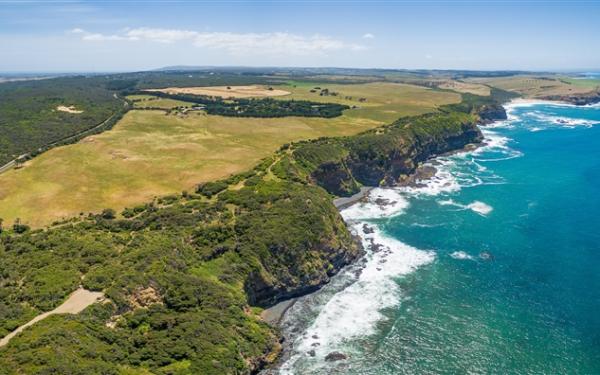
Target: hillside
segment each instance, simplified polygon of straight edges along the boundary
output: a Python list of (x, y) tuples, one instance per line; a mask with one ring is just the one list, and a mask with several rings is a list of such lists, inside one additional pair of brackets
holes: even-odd
[[(53, 309), (81, 284), (87, 289), (104, 292), (107, 302), (93, 305), (78, 315), (54, 315), (32, 326), (0, 349), (0, 368), (7, 373), (113, 373), (198, 374), (249, 373), (276, 359), (279, 348), (277, 330), (259, 319), (261, 309), (284, 299), (315, 290), (362, 253), (331, 201), (333, 195), (349, 195), (362, 185), (391, 185), (414, 170), (418, 163), (437, 154), (461, 148), (467, 144), (480, 141), (482, 136), (476, 126), (480, 105), (466, 103), (456, 108), (449, 107), (440, 113), (403, 118), (389, 125), (354, 136), (300, 142), (288, 145), (247, 172), (218, 181), (199, 185), (195, 193), (166, 196), (122, 213), (123, 219), (117, 219), (113, 210), (50, 229), (30, 231), (23, 225), (5, 229), (0, 236), (1, 301), (0, 312), (3, 336), (42, 312)], [(480, 100), (492, 107), (496, 104), (491, 99)]]
[[(280, 86), (294, 91), (293, 99), (322, 103), (332, 103), (355, 108), (344, 110), (341, 115), (333, 118), (302, 116), (261, 118), (211, 115), (202, 110), (192, 110), (193, 103), (147, 95), (129, 95), (124, 97), (132, 102), (132, 108), (110, 130), (86, 138), (77, 143), (52, 149), (23, 164), (21, 168), (0, 174), (0, 218), (11, 224), (17, 219), (33, 227), (39, 227), (82, 214), (98, 213), (107, 206), (119, 211), (127, 207), (142, 205), (156, 196), (192, 191), (197, 183), (216, 180), (247, 170), (277, 150), (282, 144), (327, 136), (343, 136), (352, 135), (391, 122), (399, 117), (436, 111), (439, 106), (460, 101), (460, 96), (452, 92), (442, 92), (418, 86), (391, 83), (330, 85), (319, 84), (344, 96), (321, 96), (310, 92), (311, 84), (296, 82)], [(365, 98), (367, 102), (359, 102), (359, 98)]]

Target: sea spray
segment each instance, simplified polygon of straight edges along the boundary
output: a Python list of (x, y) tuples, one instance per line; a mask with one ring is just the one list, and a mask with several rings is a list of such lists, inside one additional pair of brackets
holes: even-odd
[[(350, 214), (363, 211), (344, 210), (344, 217), (353, 222), (352, 230), (360, 236), (367, 253), (359, 268), (347, 270), (341, 277), (352, 280), (344, 289), (334, 294), (325, 304), (312, 323), (293, 343), (293, 354), (281, 368), (283, 374), (293, 374), (292, 368), (301, 369), (305, 372), (324, 371), (331, 365), (325, 359), (328, 354), (336, 351), (350, 355), (353, 349), (345, 345), (348, 341), (374, 333), (377, 323), (385, 319), (381, 311), (399, 304), (402, 298), (402, 293), (394, 279), (410, 273), (421, 267), (434, 261), (435, 255), (434, 251), (419, 250), (387, 236), (379, 229), (363, 221), (353, 219)], [(286, 319), (295, 318), (293, 309), (286, 315)], [(298, 306), (305, 301), (299, 301)]]

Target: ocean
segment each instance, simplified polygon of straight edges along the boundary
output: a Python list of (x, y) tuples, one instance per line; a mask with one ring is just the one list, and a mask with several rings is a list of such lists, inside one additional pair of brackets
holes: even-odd
[[(600, 105), (581, 107), (548, 103), (517, 102), (507, 105), (509, 120), (482, 127), (486, 144), (474, 151), (435, 159), (428, 163), (437, 169), (436, 176), (416, 187), (372, 190), (367, 201), (342, 210), (342, 215), (355, 233), (360, 235), (367, 250), (364, 259), (346, 268), (319, 292), (300, 298), (287, 312), (281, 325), (290, 348), (279, 371), (283, 374), (421, 374), (433, 373), (554, 374), (600, 374)], [(346, 359), (336, 360), (326, 359), (333, 352)]]

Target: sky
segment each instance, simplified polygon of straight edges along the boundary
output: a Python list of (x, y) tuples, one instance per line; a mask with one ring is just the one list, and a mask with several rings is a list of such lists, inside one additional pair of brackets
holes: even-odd
[(502, 70), (600, 70), (600, 0), (548, 1), (530, 0), (476, 1), (426, 0), (422, 1), (392, 0), (302, 0), (290, 1), (210, 0), (200, 1), (184, 0), (26, 1), (0, 1), (0, 72), (92, 72), (137, 71), (177, 65), (204, 66), (258, 66)]

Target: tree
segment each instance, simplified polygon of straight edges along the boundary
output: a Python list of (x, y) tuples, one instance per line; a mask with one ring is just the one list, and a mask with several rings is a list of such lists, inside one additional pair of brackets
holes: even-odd
[(115, 210), (109, 208), (102, 210), (101, 216), (103, 219), (110, 220), (115, 219), (116, 215), (116, 214)]
[(27, 225), (22, 223), (20, 218), (16, 218), (14, 223), (13, 226), (13, 231), (16, 233), (21, 234), (25, 232), (31, 228)]

